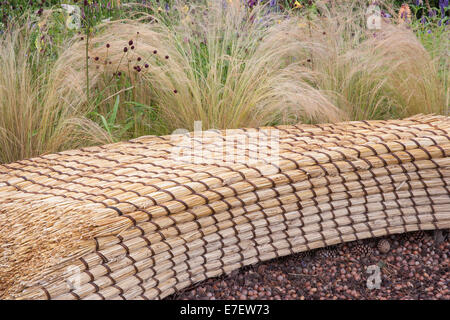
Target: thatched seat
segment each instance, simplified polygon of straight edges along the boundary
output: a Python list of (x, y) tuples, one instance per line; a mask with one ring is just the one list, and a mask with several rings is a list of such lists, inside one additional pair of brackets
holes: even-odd
[(195, 133), (160, 137), (150, 136), (119, 143), (51, 154), (0, 166), (0, 295), (4, 298), (50, 299), (153, 299), (165, 297), (196, 282), (260, 261), (348, 241), (411, 231), (450, 228), (450, 136), (450, 118), (443, 116), (419, 116), (401, 120), (349, 122), (334, 124), (285, 126)]

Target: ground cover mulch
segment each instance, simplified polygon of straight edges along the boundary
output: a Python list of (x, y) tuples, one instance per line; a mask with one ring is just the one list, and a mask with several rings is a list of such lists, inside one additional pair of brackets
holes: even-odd
[[(449, 244), (448, 231), (439, 232), (431, 231), (410, 233), (341, 244), (335, 246), (292, 255), (271, 260), (239, 269), (228, 275), (209, 279), (171, 295), (166, 299), (227, 300), (285, 300), (336, 299), (450, 299), (449, 283), (450, 275)], [(370, 265), (378, 265), (381, 282), (379, 288), (368, 289), (368, 278), (373, 285), (375, 273), (367, 270)]]

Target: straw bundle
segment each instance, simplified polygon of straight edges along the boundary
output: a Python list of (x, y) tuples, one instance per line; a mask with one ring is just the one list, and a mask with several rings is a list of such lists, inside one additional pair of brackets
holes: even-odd
[(246, 265), (294, 253), (354, 240), (412, 231), (450, 228), (449, 188), (450, 174), (450, 121), (449, 117), (419, 115), (405, 120), (348, 122), (335, 124), (284, 126), (250, 129), (198, 132), (159, 137), (142, 137), (131, 141), (52, 154), (0, 166), (0, 293), (2, 298), (17, 299), (159, 299), (204, 279), (226, 273)]

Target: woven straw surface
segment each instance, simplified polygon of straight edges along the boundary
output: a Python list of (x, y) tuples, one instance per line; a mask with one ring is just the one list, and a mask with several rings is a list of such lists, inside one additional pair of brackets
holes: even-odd
[[(159, 299), (197, 282), (260, 261), (348, 241), (411, 231), (450, 228), (450, 199), (449, 192), (450, 170), (450, 120), (447, 116), (419, 115), (403, 120), (350, 122), (334, 124), (286, 126), (196, 133), (159, 137), (142, 137), (131, 141), (52, 154), (0, 166), (0, 297), (10, 299)], [(255, 133), (260, 137), (275, 136), (276, 145), (253, 140)], [(187, 150), (185, 141), (194, 152), (187, 156), (174, 155), (174, 150)]]

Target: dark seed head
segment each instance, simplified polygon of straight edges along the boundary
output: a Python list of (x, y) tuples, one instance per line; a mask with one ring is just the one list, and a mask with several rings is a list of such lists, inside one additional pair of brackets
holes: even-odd
[(117, 76), (119, 76), (120, 78), (121, 74), (121, 73), (120, 70), (117, 74)]
[(130, 46), (133, 45), (133, 40), (130, 40), (128, 43)]
[(157, 50), (155, 50), (154, 49), (153, 54), (157, 54)]
[(145, 64), (145, 68), (149, 68), (149, 65), (147, 64)]
[(167, 55), (166, 54), (165, 59), (169, 59), (169, 56)]
[(95, 57), (94, 60), (97, 61), (99, 60), (99, 57)]
[(128, 48), (126, 47), (124, 47), (123, 51), (126, 53), (128, 50)]
[(173, 92), (176, 94), (178, 91), (175, 89)]
[(135, 47), (133, 46), (130, 47), (133, 51)]
[(110, 44), (106, 44), (106, 47), (109, 48), (110, 48)]
[(139, 58), (138, 56), (137, 61), (141, 61), (142, 60), (140, 56)]

